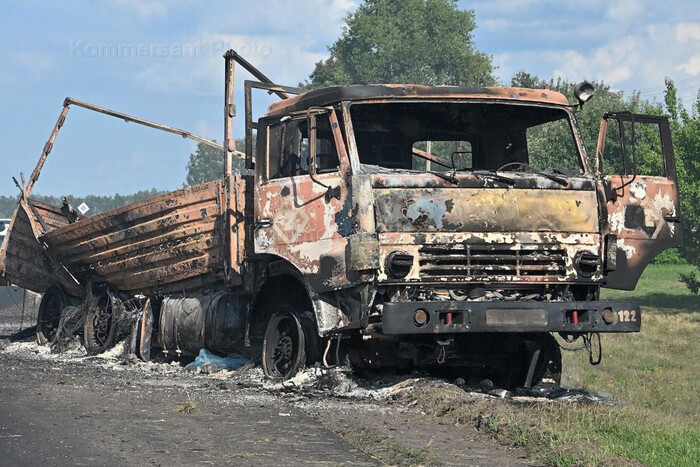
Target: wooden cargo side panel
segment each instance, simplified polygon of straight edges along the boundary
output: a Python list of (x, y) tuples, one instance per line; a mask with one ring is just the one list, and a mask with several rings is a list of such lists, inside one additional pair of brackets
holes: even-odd
[(224, 269), (223, 208), (224, 199), (221, 181), (216, 181), (183, 189), (82, 220), (51, 232), (42, 238), (75, 276), (84, 281), (104, 281), (123, 291), (151, 293), (174, 287), (184, 281), (194, 278), (199, 286), (223, 280)]
[[(27, 204), (22, 202), (17, 207), (0, 253), (0, 270), (7, 283), (14, 284), (35, 292), (43, 293), (50, 287), (63, 282), (70, 287), (76, 285), (73, 281), (60, 266), (53, 263), (36, 237), (29, 217), (36, 218)], [(35, 222), (35, 227), (40, 234), (40, 226)]]
[(68, 220), (62, 213), (60, 208), (52, 205), (31, 199), (29, 201), (34, 208), (32, 212), (35, 225), (40, 227), (41, 232), (45, 234), (42, 224), (38, 217), (36, 216), (35, 212), (39, 214), (44, 223), (48, 227), (48, 231), (54, 230), (60, 228), (69, 224)]

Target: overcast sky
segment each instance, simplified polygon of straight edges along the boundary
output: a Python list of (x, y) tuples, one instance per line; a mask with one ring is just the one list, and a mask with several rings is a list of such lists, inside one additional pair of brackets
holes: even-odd
[[(42, 2), (25, 0), (0, 2), (0, 89), (3, 104), (0, 119), (1, 153), (0, 194), (16, 194), (11, 176), (31, 172), (61, 108), (63, 98), (68, 96), (193, 131), (221, 141), (223, 123), (223, 51), (232, 46), (275, 81), (293, 86), (307, 78), (315, 63), (328, 55), (327, 48), (341, 33), (344, 17), (360, 3), (354, 0), (303, 0), (292, 2), (277, 0), (197, 2), (193, 0), (127, 0)], [(505, 84), (521, 69), (545, 78), (559, 75), (572, 81), (600, 79), (621, 91), (640, 90), (646, 99), (662, 98), (664, 75), (674, 79), (685, 102), (693, 101), (700, 86), (700, 3), (696, 0), (681, 0), (673, 2), (620, 0), (548, 1), (501, 0), (497, 1), (459, 1), (460, 8), (476, 10), (476, 48), (493, 56), (497, 77)], [(183, 186), (188, 156), (196, 144), (175, 136), (146, 129), (73, 107), (34, 191), (44, 194), (127, 194), (143, 188), (174, 189)], [(250, 76), (238, 71), (236, 93), (239, 115), (243, 115), (242, 81)], [(242, 137), (242, 117), (235, 126), (236, 137)], [(257, 111), (265, 110), (260, 95)]]

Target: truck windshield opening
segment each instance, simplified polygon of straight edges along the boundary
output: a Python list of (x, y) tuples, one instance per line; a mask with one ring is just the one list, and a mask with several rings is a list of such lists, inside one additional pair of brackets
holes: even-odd
[(569, 114), (563, 109), (537, 106), (494, 103), (389, 102), (351, 105), (350, 111), (361, 164), (369, 171), (399, 170), (443, 172), (479, 170), (497, 170), (507, 165), (512, 170), (550, 171), (570, 175), (583, 174), (582, 160), (571, 127)]

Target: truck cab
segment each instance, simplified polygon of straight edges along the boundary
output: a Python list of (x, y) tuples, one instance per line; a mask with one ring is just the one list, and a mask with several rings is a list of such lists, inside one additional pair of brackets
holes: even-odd
[[(346, 336), (350, 346), (368, 347), (368, 341), (389, 342), (389, 350), (367, 352), (358, 360), (371, 365), (425, 365), (498, 368), (516, 383), (530, 385), (548, 373), (556, 378), (561, 368), (558, 346), (551, 334), (556, 332), (568, 340), (583, 338), (589, 348), (600, 342), (599, 333), (640, 331), (642, 311), (637, 303), (598, 300), (601, 286), (632, 290), (645, 266), (662, 250), (681, 245), (677, 186), (667, 118), (617, 113), (605, 114), (594, 159), (588, 157), (575, 119), (575, 109), (561, 93), (543, 89), (434, 87), (413, 85), (338, 86), (309, 92), (272, 104), (256, 126), (254, 252), (291, 271), (310, 294), (320, 336)], [(651, 152), (656, 171), (648, 174), (638, 173), (629, 134), (648, 135), (641, 150)]]

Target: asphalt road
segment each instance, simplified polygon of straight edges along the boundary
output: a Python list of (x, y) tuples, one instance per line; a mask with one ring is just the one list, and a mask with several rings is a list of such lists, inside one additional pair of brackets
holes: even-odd
[[(186, 376), (151, 376), (107, 367), (36, 360), (0, 353), (0, 464), (16, 466), (57, 465), (155, 465), (162, 466), (202, 464), (227, 465), (377, 465), (375, 461), (290, 404), (258, 390), (230, 388), (223, 382), (191, 384)], [(180, 413), (189, 399), (194, 413)]]

